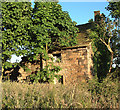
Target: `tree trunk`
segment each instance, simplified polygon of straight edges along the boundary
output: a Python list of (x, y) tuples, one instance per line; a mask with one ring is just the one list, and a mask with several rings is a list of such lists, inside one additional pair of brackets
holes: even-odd
[(4, 70), (4, 65), (3, 63), (2, 70), (0, 78), (2, 79), (0, 79), (2, 83), (3, 74)]
[[(48, 55), (48, 50), (47, 43), (46, 44), (46, 52)], [(48, 66), (48, 60), (46, 58), (46, 66)]]
[(108, 75), (110, 75), (112, 67), (113, 61), (113, 52), (110, 46), (110, 40), (109, 38), (109, 43), (107, 45), (106, 42), (101, 39), (100, 39), (106, 46), (109, 51), (111, 54), (110, 66)]
[(42, 52), (40, 55), (40, 71), (44, 70), (43, 69), (43, 65), (42, 58)]
[(110, 63), (109, 74), (111, 72), (113, 61), (113, 52), (111, 52), (111, 58)]

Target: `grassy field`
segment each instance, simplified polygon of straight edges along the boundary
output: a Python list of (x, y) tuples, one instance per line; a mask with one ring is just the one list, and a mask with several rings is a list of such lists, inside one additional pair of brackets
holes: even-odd
[(38, 108), (36, 109), (41, 108), (118, 108), (118, 82), (116, 79), (115, 81), (107, 80), (102, 83), (98, 83), (96, 80), (92, 80), (87, 83), (79, 83), (79, 85), (64, 85), (60, 84), (56, 85), (52, 84), (42, 84), (36, 83), (32, 84), (24, 83), (20, 83), (7, 81), (2, 83), (3, 92), (2, 93), (2, 108)]

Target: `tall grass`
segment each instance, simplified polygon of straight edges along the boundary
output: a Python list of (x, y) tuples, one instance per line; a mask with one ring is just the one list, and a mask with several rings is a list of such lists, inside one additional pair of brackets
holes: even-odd
[(42, 84), (36, 83), (32, 84), (24, 83), (11, 82), (9, 81), (3, 82), (2, 87), (3, 85), (2, 103), (2, 107), (7, 109), (8, 108), (38, 108), (36, 109), (41, 108), (118, 108), (118, 102), (119, 104), (118, 95), (118, 80), (112, 81), (114, 80), (106, 80), (101, 83), (100, 83), (96, 80), (93, 79), (87, 83), (82, 83), (84, 82), (74, 85), (66, 85), (56, 84), (58, 85), (50, 84)]

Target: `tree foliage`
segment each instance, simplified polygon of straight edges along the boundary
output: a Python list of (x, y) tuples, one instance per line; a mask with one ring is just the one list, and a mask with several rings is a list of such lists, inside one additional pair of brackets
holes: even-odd
[(42, 58), (42, 59), (46, 60), (46, 67), (42, 69), (43, 70), (38, 73), (41, 73), (36, 76), (40, 77), (38, 79), (42, 76), (44, 76), (44, 79), (48, 79), (48, 77), (51, 81), (50, 76), (53, 80), (53, 76), (55, 76), (54, 72), (59, 72), (57, 71), (61, 69), (58, 67), (56, 67), (48, 63), (49, 55), (48, 57), (48, 52), (51, 52), (57, 49), (59, 49), (66, 46), (71, 46), (77, 43), (76, 40), (76, 36), (77, 28), (75, 27), (76, 23), (72, 21), (68, 13), (67, 12), (63, 12), (61, 6), (56, 2), (35, 2), (35, 5), (33, 11), (33, 26), (31, 26), (31, 41), (30, 41), (33, 48), (32, 47), (32, 51), (35, 57), (40, 54)]
[(51, 76), (53, 80), (54, 73), (59, 71), (61, 69), (60, 68), (53, 65), (52, 62), (48, 63), (49, 55), (48, 57), (48, 52), (52, 52), (54, 50), (59, 49), (66, 46), (71, 46), (76, 44), (76, 36), (77, 28), (75, 27), (76, 23), (72, 21), (68, 13), (67, 12), (63, 12), (61, 6), (56, 2), (35, 2), (35, 6), (32, 10), (31, 3), (29, 2), (3, 2), (2, 5), (2, 31), (3, 35), (2, 48), (3, 51), (2, 60), (4, 67), (5, 68), (12, 67), (11, 63), (7, 61), (11, 59), (11, 55), (15, 54), (18, 56), (22, 56), (20, 55), (26, 56), (30, 56), (29, 58), (30, 62), (32, 60), (36, 60), (40, 59), (38, 58), (39, 56), (42, 62), (42, 59), (46, 61), (46, 67), (41, 69), (40, 70), (36, 76), (32, 75), (31, 77), (39, 80), (41, 79), (45, 81), (45, 80), (49, 78), (50, 80), (50, 76)]
[[(109, 68), (109, 72), (107, 73), (110, 73), (112, 68), (113, 59), (114, 51), (112, 47), (114, 46), (112, 46), (114, 42), (111, 41), (114, 41), (116, 39), (117, 35), (117, 30), (115, 28), (116, 24), (117, 26), (116, 22), (113, 21), (108, 18), (107, 19), (103, 13), (101, 16), (98, 16), (98, 20), (95, 24), (94, 28), (90, 30), (88, 30), (89, 35), (92, 40), (93, 38), (93, 42), (98, 44), (95, 45), (97, 45), (96, 48), (97, 46), (96, 51), (97, 49), (101, 50), (98, 48), (105, 49), (100, 51), (103, 52), (98, 54), (99, 57), (96, 57), (100, 59), (99, 60), (102, 58), (99, 58), (101, 56), (104, 54), (105, 55), (104, 53), (106, 53), (106, 55), (108, 55), (107, 51), (109, 52), (110, 57)], [(106, 64), (107, 64), (107, 60), (105, 60), (104, 59), (106, 59), (105, 57), (107, 57), (107, 56), (103, 56), (104, 58), (103, 59), (104, 61), (103, 63)], [(108, 50), (106, 51), (105, 51), (106, 49)], [(98, 63), (99, 65), (101, 64), (99, 63)], [(104, 64), (100, 65), (102, 66)], [(100, 45), (102, 46), (99, 46)], [(98, 59), (97, 60), (98, 62)], [(102, 72), (101, 73), (102, 75)]]
[(44, 47), (47, 42), (48, 50), (52, 50), (65, 46), (71, 46), (75, 44), (76, 44), (76, 36), (77, 28), (75, 28), (76, 23), (75, 25), (74, 21), (73, 23), (68, 13), (67, 12), (63, 12), (61, 6), (56, 2), (35, 2), (35, 5), (33, 11), (33, 22), (34, 26), (33, 27), (36, 31), (37, 29), (37, 34), (36, 38), (34, 37), (33, 39), (36, 39), (37, 41), (41, 38), (43, 38), (39, 41), (44, 41), (42, 45), (43, 45)]
[(32, 24), (31, 16), (32, 12), (31, 3), (29, 2), (2, 2), (2, 63), (4, 66), (4, 68), (7, 68), (13, 66), (7, 61), (11, 59), (11, 55), (16, 54), (18, 56), (25, 55), (29, 53), (28, 48), (30, 43), (29, 41), (30, 37), (29, 33), (30, 29), (30, 25)]
[(106, 8), (109, 12), (110, 10), (110, 16), (111, 14), (113, 18), (119, 18), (120, 16), (120, 1), (118, 2), (114, 2), (114, 0), (112, 1), (110, 1), (108, 6)]
[(118, 22), (118, 26), (117, 31), (118, 31), (118, 35), (115, 41), (114, 40), (114, 45), (115, 55), (116, 53), (114, 63), (115, 63), (117, 68), (118, 67), (120, 66), (120, 53), (119, 55), (120, 51), (120, 1), (116, 2), (113, 1), (115, 0), (111, 1), (110, 1), (108, 6), (106, 8), (109, 12), (110, 10), (110, 16), (111, 14), (112, 18), (116, 18), (114, 19), (119, 21), (116, 22)]

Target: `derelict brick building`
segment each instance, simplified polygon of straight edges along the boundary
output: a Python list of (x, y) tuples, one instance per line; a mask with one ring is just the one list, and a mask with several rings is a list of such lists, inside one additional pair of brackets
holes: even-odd
[[(54, 65), (59, 66), (63, 69), (57, 74), (62, 76), (61, 82), (64, 84), (68, 84), (71, 83), (73, 84), (78, 83), (87, 79), (92, 78), (93, 74), (93, 65), (92, 56), (93, 56), (92, 52), (91, 41), (90, 42), (89, 37), (86, 32), (89, 29), (93, 27), (94, 23), (93, 22), (91, 23), (87, 23), (82, 25), (78, 25), (79, 31), (77, 34), (77, 38), (78, 44), (75, 46), (62, 48), (61, 50), (57, 50), (51, 53), (49, 53), (49, 55), (55, 58), (54, 63)], [(39, 62), (38, 60), (38, 63), (33, 62), (35, 63), (26, 62), (26, 61), (23, 57), (23, 61), (22, 59), (21, 63), (24, 62), (27, 68), (28, 67), (31, 71), (29, 72), (25, 72), (23, 68), (21, 66), (18, 71), (20, 75), (19, 79), (27, 79), (25, 78), (31, 74), (34, 74), (36, 71), (40, 69)], [(100, 13), (99, 11), (95, 11), (95, 16)], [(15, 73), (12, 71), (10, 71), (8, 74)], [(43, 68), (45, 65), (44, 60), (43, 62)], [(56, 78), (55, 81), (55, 82), (59, 82)], [(61, 62), (57, 62), (57, 59), (61, 60), (59, 61)], [(17, 75), (16, 77), (18, 77)], [(7, 75), (7, 72), (6, 73)]]
[[(68, 47), (64, 48), (59, 51), (55, 51), (50, 54), (52, 56), (55, 58), (54, 64), (61, 67), (63, 69), (57, 74), (62, 76), (62, 83), (64, 84), (73, 83), (71, 84), (78, 83), (81, 81), (85, 81), (84, 80), (92, 78), (93, 67), (92, 56), (92, 51), (91, 42), (88, 38), (87, 34), (86, 33), (87, 28), (91, 28), (89, 27), (93, 25), (90, 23), (86, 23), (88, 24), (78, 26), (78, 28), (82, 29), (78, 34), (77, 38), (78, 44), (76, 46)], [(61, 60), (59, 61), (61, 62), (57, 62), (57, 59)], [(57, 82), (56, 80), (58, 79), (56, 79), (55, 82)]]

